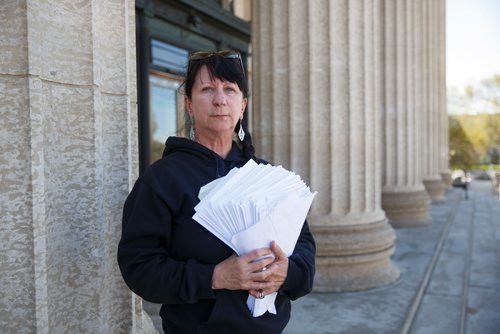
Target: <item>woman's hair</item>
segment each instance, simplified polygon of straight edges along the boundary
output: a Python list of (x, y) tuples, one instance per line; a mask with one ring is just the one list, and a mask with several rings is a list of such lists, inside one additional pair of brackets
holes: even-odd
[[(205, 65), (211, 78), (216, 78), (225, 81), (236, 83), (243, 94), (244, 99), (249, 97), (249, 89), (242, 63), (241, 57), (237, 58), (228, 58), (215, 52), (204, 58), (198, 59), (190, 59), (188, 65), (187, 73), (185, 81), (183, 85), (185, 94), (190, 100), (192, 97), (192, 89), (196, 79), (196, 77), (202, 67)], [(245, 133), (245, 137), (241, 144), (244, 156), (249, 159), (255, 159), (255, 151), (247, 123), (244, 119), (237, 122), (234, 132), (238, 133), (241, 123)]]

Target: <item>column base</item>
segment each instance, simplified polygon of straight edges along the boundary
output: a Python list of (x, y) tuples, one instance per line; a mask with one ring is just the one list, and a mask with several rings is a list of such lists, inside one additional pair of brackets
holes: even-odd
[(358, 225), (334, 226), (310, 226), (317, 242), (316, 273), (313, 290), (319, 292), (334, 292), (363, 290), (378, 287), (392, 282), (399, 278), (400, 273), (398, 267), (389, 259), (394, 251), (395, 236), (394, 231), (386, 219), (380, 222)]
[(428, 178), (424, 178), (423, 182), (426, 190), (432, 201), (442, 201), (445, 199), (444, 195), (446, 188), (446, 187), (440, 176), (438, 177)]
[(429, 224), (432, 222), (428, 212), (429, 206), (431, 202), (430, 198), (425, 190), (423, 185), (421, 189), (405, 189), (403, 188), (399, 191), (382, 191), (382, 206), (390, 223), (394, 227), (411, 227), (424, 226)]
[(451, 172), (449, 171), (445, 171), (440, 173), (442, 180), (447, 188), (451, 188), (452, 186), (452, 179)]

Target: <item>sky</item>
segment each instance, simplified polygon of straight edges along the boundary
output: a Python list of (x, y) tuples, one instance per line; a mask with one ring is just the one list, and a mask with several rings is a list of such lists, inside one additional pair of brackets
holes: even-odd
[(495, 74), (500, 74), (500, 0), (446, 0), (446, 35), (447, 67), (447, 87), (457, 87), (460, 91), (468, 84), (472, 84)]

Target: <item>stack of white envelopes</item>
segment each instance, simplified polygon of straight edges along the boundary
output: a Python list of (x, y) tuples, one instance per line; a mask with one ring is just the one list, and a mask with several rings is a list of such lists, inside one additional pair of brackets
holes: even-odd
[[(271, 241), (275, 241), (288, 256), (291, 256), (316, 192), (312, 193), (299, 176), (281, 167), (262, 164), (258, 164), (250, 159), (243, 167), (233, 169), (224, 177), (217, 179), (201, 188), (199, 194), (200, 203), (195, 207), (194, 219), (231, 248), (240, 256), (253, 250), (264, 247), (269, 247)], [(255, 299), (251, 294), (246, 302), (254, 317), (261, 315), (268, 311), (276, 315), (276, 309), (274, 303), (277, 293), (273, 293), (262, 299)]]

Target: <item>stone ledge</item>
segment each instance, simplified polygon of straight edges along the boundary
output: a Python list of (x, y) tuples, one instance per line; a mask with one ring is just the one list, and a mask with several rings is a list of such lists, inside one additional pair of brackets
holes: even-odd
[(431, 198), (433, 202), (439, 202), (444, 200), (445, 199), (444, 195), (446, 188), (444, 183), (441, 179), (441, 177), (437, 178), (425, 178), (423, 181), (425, 187), (427, 192)]
[(429, 216), (428, 211), (431, 201), (425, 190), (421, 189), (422, 190), (404, 190), (400, 192), (382, 192), (382, 207), (385, 211), (390, 222), (393, 227), (412, 227), (428, 225), (432, 222)]
[(399, 269), (391, 262), (390, 257), (394, 252), (395, 233), (386, 218), (384, 220), (364, 225), (342, 226), (311, 226), (317, 245), (316, 272), (314, 291), (323, 292), (355, 291), (377, 287), (393, 282), (399, 277)]

